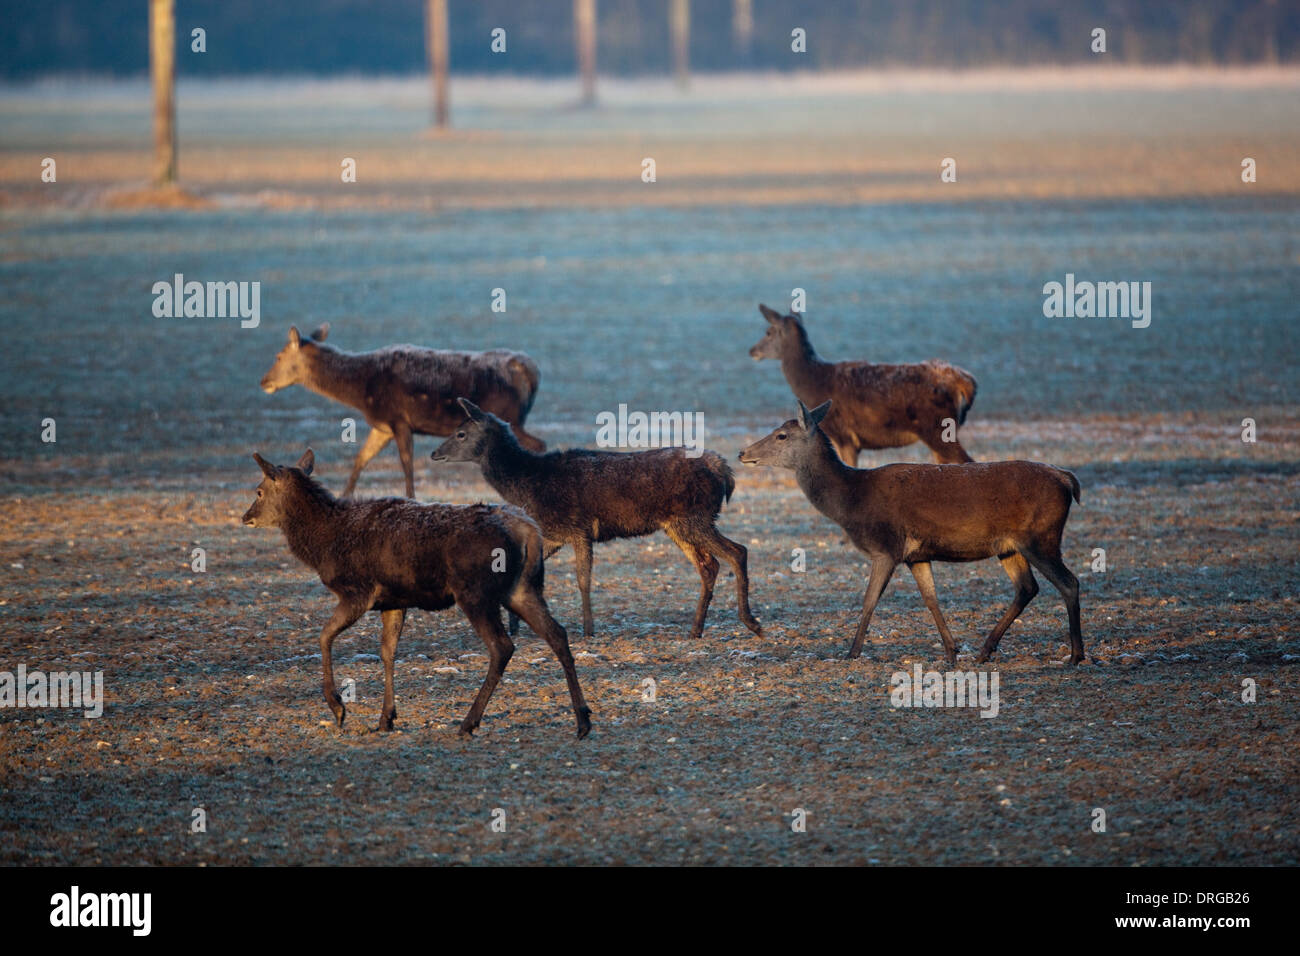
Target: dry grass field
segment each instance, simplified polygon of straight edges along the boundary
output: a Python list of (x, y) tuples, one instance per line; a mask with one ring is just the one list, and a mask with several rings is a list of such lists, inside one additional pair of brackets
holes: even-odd
[[(146, 190), (148, 112), (143, 86), (35, 87), (0, 92), (0, 669), (103, 670), (107, 704), (98, 720), (54, 710), (0, 710), (0, 863), (321, 864), (325, 863), (1294, 864), (1298, 862), (1300, 403), (1295, 377), (1300, 270), (1300, 76), (1294, 73), (1150, 72), (701, 79), (685, 98), (663, 84), (608, 83), (596, 112), (572, 109), (567, 85), (468, 81), (456, 84), (456, 131), (423, 136), (424, 86), (415, 82), (181, 85), (182, 176), (195, 201), (160, 209)], [(251, 451), (285, 463), (312, 445), (322, 481), (340, 491), (356, 447), (339, 440), (346, 409), (297, 388), (266, 397), (256, 386), (292, 322), (306, 330), (324, 320), (338, 346), (357, 350), (402, 341), (447, 348), (520, 347), (539, 360), (543, 383), (528, 428), (554, 446), (594, 444), (596, 413), (619, 407), (703, 411), (708, 440), (738, 471), (719, 528), (748, 547), (759, 638), (738, 623), (731, 577), (723, 575), (702, 640), (686, 641), (699, 578), (664, 536), (596, 546), (595, 638), (582, 639), (571, 553), (548, 562), (547, 597), (570, 636), (594, 719), (591, 737), (576, 742), (561, 671), (528, 629), (474, 739), (455, 735), (487, 660), (460, 613), (412, 613), (397, 656), (398, 730), (375, 734), (382, 686), (377, 620), (362, 621), (335, 644), (337, 676), (356, 679), (357, 701), (340, 732), (320, 697), (317, 635), (333, 600), (273, 532), (239, 525), (259, 477)], [(846, 661), (868, 564), (805, 500), (788, 473), (740, 466), (737, 452), (794, 412), (778, 367), (746, 356), (765, 329), (756, 303), (788, 306), (793, 287), (808, 292), (807, 327), (822, 355), (901, 362), (942, 356), (974, 372), (980, 390), (961, 438), (976, 459), (1033, 458), (1075, 470), (1084, 488), (1066, 531), (1065, 560), (1081, 577), (1087, 664), (1067, 669), (1064, 606), (1047, 583), (995, 656), (1000, 710), (892, 708), (893, 672), (943, 668), (938, 635), (909, 575), (897, 573), (876, 613), (862, 660)], [(940, 600), (967, 666), (1012, 594), (1003, 570), (989, 562), (935, 566)], [(1066, 275), (1153, 282), (1152, 324), (1044, 318), (1041, 286)], [(188, 278), (261, 281), (261, 321), (154, 318), (150, 286), (180, 271)], [(416, 439), (418, 498), (443, 501), (496, 500), (473, 469), (429, 462), (434, 439)], [(401, 491), (391, 448), (364, 473), (362, 494)], [(923, 458), (916, 447), (864, 455), (862, 465)], [(343, 156), (358, 159), (358, 184), (338, 183)], [(1259, 183), (1240, 183), (1241, 157), (1258, 159)], [(58, 158), (58, 184), (37, 179), (45, 155)], [(938, 182), (944, 156), (958, 159), (958, 183)], [(194, 807), (207, 810), (207, 833), (189, 832)], [(658, 182), (640, 182), (644, 156), (656, 158)], [(58, 443), (40, 441), (43, 418), (58, 421)], [(509, 292), (507, 312), (489, 310), (494, 287)], [(207, 572), (189, 570), (192, 548), (205, 548)], [(1257, 421), (1258, 442), (1240, 440), (1245, 417)], [(1094, 548), (1107, 550), (1106, 572), (1090, 570)]]

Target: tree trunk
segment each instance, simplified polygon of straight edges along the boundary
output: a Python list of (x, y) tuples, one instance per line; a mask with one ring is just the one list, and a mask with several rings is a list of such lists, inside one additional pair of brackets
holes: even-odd
[(153, 179), (156, 186), (174, 185), (177, 179), (177, 147), (175, 113), (175, 25), (173, 0), (150, 0), (149, 11), (150, 65), (154, 104), (154, 156)]
[(670, 28), (672, 43), (674, 74), (678, 86), (684, 88), (689, 85), (690, 0), (670, 0)]
[(574, 15), (576, 54), (580, 72), (582, 89), (581, 102), (585, 105), (594, 105), (596, 94), (596, 0), (574, 0)]
[(427, 44), (433, 86), (433, 117), (435, 126), (441, 129), (449, 126), (448, 80), (449, 60), (448, 20), (447, 0), (427, 0), (426, 9)]
[(732, 23), (734, 52), (738, 61), (742, 65), (748, 66), (752, 64), (754, 23), (753, 18), (753, 0), (733, 0), (733, 14)]

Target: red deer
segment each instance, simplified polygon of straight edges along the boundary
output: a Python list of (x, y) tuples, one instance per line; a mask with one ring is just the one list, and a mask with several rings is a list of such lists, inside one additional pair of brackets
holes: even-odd
[(1018, 589), (1013, 602), (986, 639), (977, 662), (987, 662), (1006, 630), (1039, 591), (1030, 566), (1037, 569), (1061, 592), (1068, 610), (1072, 665), (1083, 661), (1078, 581), (1061, 559), (1060, 544), (1072, 501), (1080, 501), (1080, 484), (1072, 472), (1036, 462), (1014, 461), (952, 465), (898, 463), (861, 471), (844, 464), (833, 452), (828, 438), (819, 426), (830, 409), (829, 401), (810, 412), (800, 402), (798, 415), (740, 453), (741, 462), (793, 469), (799, 486), (814, 507), (845, 530), (854, 544), (869, 556), (872, 565), (861, 618), (848, 658), (859, 657), (874, 608), (898, 563), (907, 564), (938, 627), (950, 666), (956, 662), (956, 647), (939, 609), (930, 565), (931, 561), (968, 562), (996, 556)]
[(324, 696), (340, 728), (347, 712), (335, 685), (331, 651), (335, 638), (369, 611), (380, 612), (382, 624), (381, 656), (385, 674), (385, 695), (378, 730), (391, 730), (396, 716), (393, 681), (396, 648), (409, 607), (433, 611), (459, 606), (489, 650), (490, 662), (486, 678), (459, 731), (472, 735), (513, 653), (514, 645), (501, 624), (502, 606), (521, 617), (552, 649), (564, 670), (581, 739), (590, 731), (590, 713), (578, 682), (566, 632), (551, 615), (543, 595), (543, 540), (538, 525), (517, 509), (501, 506), (424, 504), (396, 497), (362, 501), (338, 499), (311, 477), (315, 457), (309, 448), (295, 467), (277, 466), (254, 454), (264, 476), (242, 521), (248, 526), (280, 528), (293, 555), (316, 572), (339, 601), (320, 635)]
[(509, 503), (522, 508), (541, 525), (550, 555), (565, 544), (572, 544), (582, 602), (584, 637), (595, 633), (590, 598), (593, 542), (642, 536), (662, 529), (695, 566), (703, 582), (690, 637), (700, 637), (719, 568), (718, 555), (728, 562), (735, 573), (739, 618), (755, 635), (762, 632), (748, 605), (747, 548), (721, 534), (714, 525), (723, 503), (734, 491), (734, 477), (724, 458), (712, 451), (690, 458), (679, 448), (662, 448), (633, 453), (576, 449), (537, 454), (522, 448), (504, 422), (462, 397), (460, 403), (469, 417), (431, 456), (436, 461), (477, 461), (487, 482)]
[(324, 344), (330, 326), (326, 322), (306, 340), (291, 326), (287, 342), (260, 383), (266, 394), (298, 384), (361, 411), (372, 429), (357, 456), (342, 496), (351, 496), (363, 467), (395, 437), (404, 475), (406, 497), (414, 497), (413, 434), (447, 437), (464, 419), (455, 399), (467, 394), (509, 423), (523, 446), (541, 452), (546, 445), (522, 428), (536, 395), (540, 376), (536, 363), (526, 354), (508, 350), (460, 353), (401, 344), (369, 352), (349, 353)]
[[(976, 381), (968, 372), (937, 359), (918, 364), (874, 364), (862, 361), (824, 362), (816, 354), (798, 314), (783, 316), (765, 305), (758, 306), (769, 323), (767, 334), (748, 353), (756, 360), (777, 359), (796, 398), (810, 408), (833, 400), (833, 408), (823, 428), (844, 463), (856, 467), (860, 450), (898, 447), (921, 441), (932, 450), (937, 462), (956, 463), (972, 461), (956, 437), (956, 428), (963, 424), (975, 397)], [(951, 440), (943, 440), (949, 427)]]

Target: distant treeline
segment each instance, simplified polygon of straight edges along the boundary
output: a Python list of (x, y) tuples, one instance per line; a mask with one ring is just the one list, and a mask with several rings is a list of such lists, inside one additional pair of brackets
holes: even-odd
[[(736, 43), (732, 0), (691, 0), (690, 65), (696, 71), (754, 68), (780, 70), (857, 68), (879, 66), (958, 67), (1082, 62), (1093, 59), (1090, 34), (1096, 26), (1106, 29), (1107, 56), (1126, 62), (1261, 63), (1300, 61), (1300, 0), (752, 0), (753, 35), (748, 47)], [(408, 74), (425, 69), (424, 0), (176, 0), (179, 75), (383, 73)], [(143, 75), (147, 70), (147, 0), (6, 0), (0, 30), (0, 76), (12, 79), (57, 74)], [(560, 74), (575, 70), (571, 0), (449, 0), (452, 72)], [(667, 0), (597, 0), (599, 71), (617, 74), (663, 73), (671, 67)], [(206, 53), (190, 53), (190, 33), (195, 26), (206, 30)], [(490, 51), (492, 29), (506, 30), (506, 54)], [(806, 53), (791, 52), (791, 30), (806, 30)]]

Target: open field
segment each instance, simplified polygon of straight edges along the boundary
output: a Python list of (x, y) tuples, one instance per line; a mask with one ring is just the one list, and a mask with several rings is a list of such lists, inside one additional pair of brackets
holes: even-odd
[[(1300, 694), (1300, 401), (1295, 378), (1300, 267), (1295, 77), (1178, 80), (984, 79), (945, 93), (940, 78), (771, 81), (775, 102), (756, 105), (729, 81), (700, 82), (700, 102), (613, 83), (595, 121), (566, 108), (559, 87), (459, 87), (464, 130), (443, 139), (416, 139), (422, 87), (355, 83), (333, 96), (286, 86), (271, 108), (264, 91), (182, 90), (182, 172), (211, 209), (106, 209), (147, 170), (140, 96), (109, 86), (94, 110), (53, 88), (0, 95), (0, 324), (0, 669), (103, 670), (108, 706), (97, 721), (57, 711), (0, 710), (0, 863), (829, 863), (1294, 864), (1299, 861)], [(274, 533), (238, 524), (259, 477), (250, 452), (290, 462), (310, 443), (323, 481), (339, 491), (356, 447), (339, 441), (345, 409), (297, 388), (266, 397), (256, 387), (291, 322), (306, 330), (325, 320), (344, 349), (408, 341), (442, 348), (520, 347), (540, 362), (543, 382), (527, 427), (552, 445), (593, 444), (597, 412), (618, 408), (703, 411), (709, 444), (734, 463), (738, 486), (719, 528), (748, 547), (758, 638), (737, 622), (732, 578), (722, 575), (702, 641), (685, 641), (699, 578), (664, 536), (597, 546), (593, 597), (598, 635), (582, 639), (571, 553), (548, 562), (548, 600), (569, 633), (594, 720), (590, 738), (575, 742), (560, 667), (528, 629), (474, 740), (454, 734), (482, 678), (484, 651), (459, 612), (411, 613), (397, 658), (398, 731), (373, 734), (382, 686), (377, 620), (360, 622), (335, 644), (338, 679), (356, 678), (358, 699), (342, 732), (325, 723), (316, 636), (333, 600)], [(909, 575), (897, 573), (877, 610), (862, 660), (845, 662), (868, 565), (804, 499), (789, 474), (739, 466), (737, 451), (794, 412), (778, 367), (746, 357), (765, 329), (756, 302), (788, 307), (791, 288), (806, 288), (808, 332), (824, 357), (956, 361), (980, 380), (963, 443), (977, 459), (1034, 458), (1075, 470), (1084, 488), (1066, 531), (1065, 559), (1081, 578), (1087, 664), (1068, 671), (1063, 603), (1048, 584), (1001, 643), (999, 713), (890, 707), (894, 671), (943, 667), (938, 635)], [(935, 566), (939, 597), (966, 666), (1012, 594), (1001, 568), (990, 562)], [(1152, 323), (1043, 317), (1041, 286), (1065, 276), (1152, 282)], [(188, 278), (262, 282), (262, 320), (154, 318), (151, 284), (180, 272)], [(434, 439), (416, 438), (418, 498), (495, 500), (474, 470), (429, 462)], [(363, 494), (395, 494), (402, 482), (391, 447), (362, 476)], [(57, 199), (28, 182), (51, 141), (63, 149)], [(363, 154), (357, 199), (336, 186), (339, 155)], [(1260, 158), (1258, 193), (1236, 178), (1242, 154)], [(862, 465), (923, 458), (916, 447), (864, 455)], [(637, 179), (642, 155), (662, 156), (656, 185)], [(939, 186), (938, 158), (960, 161), (959, 183)], [(192, 808), (208, 810), (208, 833), (189, 833)], [(187, 569), (192, 547), (207, 550), (206, 574)], [(57, 419), (58, 443), (40, 442), (44, 417)], [(1093, 548), (1107, 549), (1107, 572), (1089, 571)], [(508, 291), (507, 312), (490, 312), (492, 289)], [(789, 828), (795, 807), (809, 811), (806, 834)], [(1258, 443), (1241, 442), (1245, 417), (1257, 420)], [(790, 569), (794, 547), (808, 552), (806, 573)], [(1257, 703), (1241, 702), (1244, 678), (1258, 683)], [(1107, 833), (1089, 829), (1097, 807), (1107, 811)], [(506, 810), (506, 833), (490, 830), (493, 809)]]
[[(573, 82), (466, 78), (453, 83), (454, 129), (428, 136), (428, 88), (425, 80), (276, 82), (180, 80), (178, 96), (181, 173), (188, 189), (220, 205), (414, 209), (808, 204), (835, 205), (959, 200), (1242, 196), (1241, 159), (1256, 158), (1259, 173), (1250, 195), (1300, 194), (1300, 69), (1103, 68), (951, 73), (901, 71), (833, 76), (702, 76), (684, 96), (663, 79), (603, 80), (597, 110), (575, 109)], [(133, 206), (151, 172), (148, 86), (72, 82), (0, 91), (0, 202), (22, 205)], [(59, 162), (59, 188), (40, 182), (40, 161), (50, 155)], [(957, 160), (958, 184), (939, 182), (939, 163), (946, 156)], [(340, 183), (342, 158), (357, 159), (357, 182)], [(657, 182), (641, 182), (641, 161), (656, 159)]]

